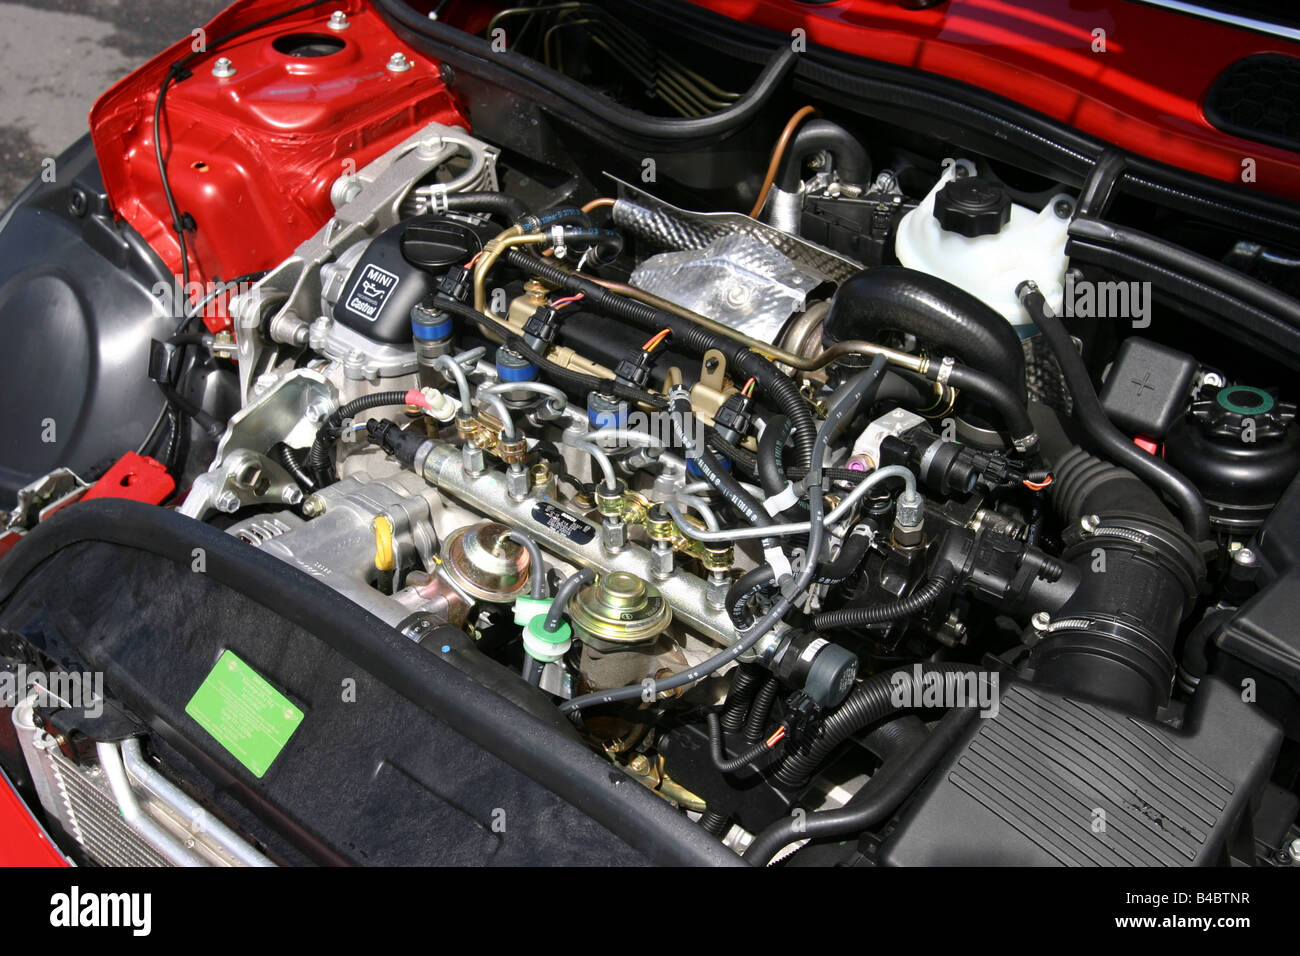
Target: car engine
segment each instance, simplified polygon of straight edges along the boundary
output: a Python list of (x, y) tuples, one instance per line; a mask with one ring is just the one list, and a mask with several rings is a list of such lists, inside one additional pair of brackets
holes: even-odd
[[(538, 107), (488, 70), (478, 79), (385, 6), (353, 3), (329, 23), (267, 25), (222, 52), (238, 72), (222, 78), (205, 59), (170, 94), (173, 149), (162, 176), (200, 223), (173, 251), (166, 204), (140, 194), (133, 224), (196, 277), (243, 274), (134, 325), (149, 369), (133, 368), (132, 419), (152, 428), (135, 449), (177, 479), (170, 515), (212, 562), (221, 535), (273, 583), (278, 565), (329, 590), (369, 628), (450, 665), (647, 793), (678, 829), (750, 864), (1295, 865), (1300, 646), (1294, 624), (1300, 457), (1294, 386), (1300, 221), (1273, 232), (1191, 201), (1120, 195), (1125, 166), (1112, 151), (1074, 171), (898, 117), (882, 120), (815, 90), (798, 112), (771, 104), (741, 135), (658, 153), (569, 118), (530, 132)], [(403, 40), (387, 67), (401, 82), (447, 85), (441, 114), (421, 113), (431, 86), (372, 106), (406, 123), (364, 159), (342, 110), (255, 187), (267, 204), (312, 189), (324, 215), (249, 226), (258, 210), (200, 209), (197, 133), (204, 87), (270, 82), (244, 43), (357, 45), (372, 61), (394, 47), (390, 26)], [(782, 75), (783, 54), (744, 73), (710, 68), (702, 48), (671, 54), (661, 30), (634, 37), (597, 13), (585, 26), (550, 13), (525, 56), (598, 89), (611, 110), (645, 110), (684, 124), (739, 103)], [(29, 538), (8, 558), (31, 574), (37, 537), (92, 502), (49, 516), (42, 510), (100, 487), (88, 466), (73, 461), (19, 490), (6, 530)], [(55, 643), (35, 636), (57, 599), (23, 599), (12, 567), (2, 616), (11, 660), (49, 663)], [(298, 668), (268, 650), (259, 670), (310, 715), (333, 672)], [(227, 813), (234, 834), (210, 856), (239, 859), (245, 841), (284, 861), (256, 820)], [(66, 712), (34, 724), (28, 707), (19, 735), (59, 726), (65, 738), (124, 739)], [(173, 739), (157, 752), (176, 777), (218, 779), (209, 763)], [(654, 51), (656, 88), (621, 80), (613, 61)], [(236, 114), (242, 150), (272, 157), (257, 116)], [(103, 128), (130, 137), (125, 98), (101, 101)], [(504, 17), (463, 23), (463, 35), (490, 40)], [(27, 770), (52, 775), (50, 752), (27, 748)], [(272, 610), (290, 583), (247, 592)], [(63, 752), (60, 780), (95, 764)], [(550, 744), (516, 741), (542, 764)], [(104, 169), (120, 208), (124, 179)]]

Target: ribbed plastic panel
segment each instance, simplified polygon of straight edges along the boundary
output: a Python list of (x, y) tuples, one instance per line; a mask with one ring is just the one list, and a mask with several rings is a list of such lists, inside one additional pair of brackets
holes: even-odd
[(1215, 82), (1207, 96), (1205, 107), (1205, 115), (1213, 125), (1227, 133), (1293, 150), (1300, 150), (1300, 58), (1267, 52), (1246, 57), (1229, 66)]
[(1122, 719), (1076, 700), (1047, 698), (1025, 687), (1004, 699), (1000, 718), (986, 721), (948, 778), (956, 786), (1064, 865), (1186, 866), (1196, 858), (1223, 812), (1235, 787), (1231, 781), (1133, 718)]
[(1002, 689), (996, 715), (979, 718), (909, 806), (880, 849), (880, 861), (896, 865), (1186, 866), (1225, 864), (1231, 859), (1254, 859), (1249, 823), (1251, 802), (1266, 782), (1282, 740), (1280, 729), (1253, 705), (1242, 702), (1239, 689), (1209, 678), (1201, 683), (1180, 730), (1033, 684), (1018, 682)]

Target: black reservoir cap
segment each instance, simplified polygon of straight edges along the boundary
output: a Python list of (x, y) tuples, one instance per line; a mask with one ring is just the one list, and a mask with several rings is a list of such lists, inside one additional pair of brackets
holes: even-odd
[(936, 194), (933, 213), (943, 229), (972, 238), (998, 233), (1009, 221), (1012, 204), (1011, 198), (1000, 183), (986, 177), (970, 176), (951, 180)]

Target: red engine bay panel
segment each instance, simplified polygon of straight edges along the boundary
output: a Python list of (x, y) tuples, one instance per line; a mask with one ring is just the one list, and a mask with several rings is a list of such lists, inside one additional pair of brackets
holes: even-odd
[[(192, 76), (170, 85), (165, 100), (163, 141), (168, 177), (179, 211), (192, 215), (197, 229), (187, 235), (191, 282), (207, 283), (219, 276), (226, 280), (275, 265), (322, 226), (333, 212), (329, 186), (349, 168), (362, 167), (430, 121), (469, 127), (465, 115), (441, 78), (439, 65), (415, 54), (361, 0), (336, 0), (259, 28), (209, 51), (192, 65)], [(198, 35), (177, 43), (106, 92), (91, 110), (91, 132), (107, 192), (116, 211), (156, 249), (175, 274), (182, 274), (180, 253), (155, 158), (153, 118), (157, 93), (172, 64), (192, 51), (238, 29), (302, 5), (301, 0), (242, 0), (219, 15)], [(213, 75), (215, 62), (226, 57), (236, 72), (228, 76)], [(336, 9), (347, 15), (346, 28), (332, 29), (329, 20)], [(394, 53), (407, 57), (409, 69), (389, 69)]]
[(1191, 171), (1277, 195), (1300, 199), (1300, 153), (1223, 133), (1207, 121), (1203, 103), (1215, 80), (1228, 66), (1251, 54), (1274, 53), (1300, 57), (1299, 43), (1125, 0), (951, 0), (926, 10), (908, 10), (897, 0), (848, 0), (816, 5), (786, 0), (690, 0), (700, 6), (734, 19), (785, 33), (804, 29), (807, 43), (953, 78), (1016, 102), (1132, 152)]

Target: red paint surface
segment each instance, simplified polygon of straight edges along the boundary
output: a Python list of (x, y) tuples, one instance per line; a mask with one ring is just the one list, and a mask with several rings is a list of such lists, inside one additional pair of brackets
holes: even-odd
[[(204, 283), (271, 268), (324, 225), (332, 213), (329, 186), (349, 168), (359, 169), (427, 123), (468, 126), (466, 118), (440, 77), (439, 67), (398, 40), (369, 5), (357, 0), (340, 0), (265, 27), (208, 52), (192, 65), (193, 76), (171, 86), (165, 100), (163, 141), (169, 178), (179, 209), (194, 216), (198, 231), (189, 234), (191, 281)], [(191, 52), (192, 37), (186, 37), (106, 92), (91, 110), (91, 131), (109, 198), (117, 213), (141, 234), (179, 276), (180, 255), (155, 160), (153, 110), (158, 89), (171, 64)], [(301, 0), (240, 0), (204, 28), (209, 42), (242, 26), (301, 4)], [(294, 57), (273, 48), (275, 38), (306, 32), (336, 37), (346, 45), (341, 51), (317, 58)], [(238, 73), (226, 80), (212, 76), (212, 65), (221, 55), (232, 60)], [(385, 68), (391, 55), (401, 51), (415, 64), (408, 72), (394, 73)], [(334, 9), (347, 11), (351, 26), (338, 33), (327, 28), (327, 20)], [(204, 316), (214, 331), (229, 321), (223, 316)]]
[(81, 501), (99, 498), (121, 498), (152, 504), (161, 504), (175, 488), (175, 482), (162, 463), (129, 450), (81, 497)]
[[(781, 32), (804, 29), (809, 43), (953, 78), (1007, 98), (1137, 154), (1225, 181), (1242, 183), (1243, 159), (1255, 159), (1255, 181), (1246, 187), (1300, 200), (1300, 154), (1225, 134), (1210, 125), (1203, 112), (1204, 97), (1224, 68), (1248, 54), (1271, 52), (1300, 56), (1300, 44), (1135, 3), (1092, 0), (951, 0), (931, 10), (908, 11), (895, 0), (846, 0), (814, 7), (789, 0), (690, 0), (719, 14)], [(1095, 29), (1105, 32), (1106, 53), (1093, 52)]]
[(0, 775), (0, 866), (10, 867), (31, 866), (49, 867), (70, 865), (65, 858), (51, 842), (6, 778)]

